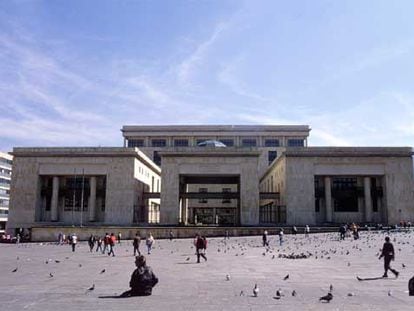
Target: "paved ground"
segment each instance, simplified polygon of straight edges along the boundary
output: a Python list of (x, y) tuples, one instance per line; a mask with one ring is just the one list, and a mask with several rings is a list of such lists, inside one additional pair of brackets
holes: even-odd
[[(383, 272), (383, 262), (376, 257), (385, 237), (383, 233), (362, 233), (360, 240), (338, 241), (336, 234), (315, 234), (306, 239), (302, 234), (295, 237), (287, 235), (284, 246), (279, 248), (276, 237), (271, 236), (269, 252), (260, 246), (262, 237), (231, 238), (225, 246), (223, 239), (209, 238), (208, 261), (197, 264), (191, 240), (187, 239), (171, 241), (159, 239), (152, 254), (148, 256), (147, 261), (161, 281), (154, 289), (152, 296), (116, 299), (100, 297), (116, 295), (128, 289), (129, 278), (134, 268), (131, 241), (125, 241), (116, 248), (116, 258), (89, 251), (86, 243), (80, 243), (76, 253), (72, 253), (68, 245), (61, 246), (49, 244), (0, 245), (0, 310), (221, 310), (307, 310), (365, 310), (414, 310), (414, 297), (408, 297), (408, 281), (414, 274), (414, 233), (391, 233), (397, 253), (393, 266), (401, 272), (400, 277), (359, 282), (355, 277), (380, 277)], [(287, 254), (296, 253), (314, 254), (308, 259), (294, 259), (279, 258), (279, 254)], [(320, 302), (318, 298), (328, 293), (331, 283), (333, 287), (333, 299), (329, 304)], [(253, 297), (251, 292), (256, 282), (260, 290), (258, 298)], [(279, 287), (285, 296), (278, 300), (273, 298)], [(88, 293), (87, 289), (95, 283), (95, 289)], [(294, 289), (298, 293), (295, 298), (291, 294)], [(288, 273), (290, 278), (282, 280)], [(228, 273), (230, 280), (225, 280)], [(402, 268), (402, 262), (407, 266)], [(17, 267), (17, 272), (11, 272)], [(100, 273), (105, 268), (106, 273)]]

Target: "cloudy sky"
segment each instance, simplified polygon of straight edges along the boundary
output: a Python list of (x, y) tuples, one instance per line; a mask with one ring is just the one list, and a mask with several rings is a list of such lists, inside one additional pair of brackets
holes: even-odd
[(121, 126), (131, 124), (305, 124), (312, 126), (309, 145), (348, 146), (414, 146), (414, 0), (338, 1), (334, 0), (284, 1), (269, 0), (165, 1), (82, 1), (51, 1), (7, 0), (0, 3), (0, 150), (9, 151), (15, 146), (122, 146)]

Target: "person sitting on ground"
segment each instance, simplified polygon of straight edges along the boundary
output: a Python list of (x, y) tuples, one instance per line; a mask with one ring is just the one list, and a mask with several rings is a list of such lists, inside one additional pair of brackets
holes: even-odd
[(145, 256), (141, 255), (136, 257), (135, 262), (137, 268), (132, 274), (131, 279), (129, 284), (131, 289), (123, 293), (120, 297), (143, 296), (148, 296), (152, 294), (152, 288), (158, 283), (158, 279), (155, 275), (150, 267), (146, 265), (146, 260)]

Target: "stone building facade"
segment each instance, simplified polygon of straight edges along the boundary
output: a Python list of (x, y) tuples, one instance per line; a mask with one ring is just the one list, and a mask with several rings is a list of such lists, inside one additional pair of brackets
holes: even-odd
[[(349, 222), (393, 224), (403, 220), (414, 220), (414, 202), (413, 153), (411, 148), (319, 147), (307, 147), (307, 138), (310, 130), (308, 126), (124, 126), (122, 130), (125, 147), (114, 148), (14, 148), (14, 157), (8, 230), (46, 226), (113, 226), (136, 227), (144, 225), (201, 226), (241, 226), (322, 225)], [(197, 145), (204, 140), (215, 140), (224, 143), (227, 147)]]
[[(262, 214), (273, 208), (275, 214), (280, 214), (281, 209), (284, 213), (284, 221), (288, 224), (296, 224), (300, 225), (311, 224), (346, 223), (346, 222), (395, 224), (403, 220), (414, 220), (414, 192), (412, 148), (378, 148), (356, 147), (343, 148), (335, 147), (309, 147), (307, 148), (291, 148), (285, 151), (281, 157), (273, 163), (261, 179), (260, 184), (261, 191), (274, 191), (280, 193), (280, 200), (262, 200), (261, 205)], [(268, 216), (263, 222), (273, 222)]]
[(15, 148), (13, 152), (15, 159), (13, 165), (15, 174), (12, 179), (11, 192), (11, 208), (8, 226), (9, 231), (19, 228), (29, 228), (35, 225), (45, 225), (49, 224), (65, 226), (69, 225), (84, 226), (109, 225), (123, 225), (155, 223), (159, 223), (159, 198), (146, 199), (145, 193), (160, 190), (160, 168), (151, 161), (147, 156), (137, 149), (133, 148)]

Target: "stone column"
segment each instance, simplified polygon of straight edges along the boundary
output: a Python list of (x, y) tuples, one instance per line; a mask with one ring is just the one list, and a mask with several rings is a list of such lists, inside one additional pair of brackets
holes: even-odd
[(95, 221), (96, 209), (96, 178), (95, 176), (91, 176), (90, 179), (90, 193), (88, 205), (89, 215), (89, 221), (91, 222)]
[(331, 178), (328, 176), (327, 175), (324, 179), (325, 189), (325, 198), (326, 216), (326, 221), (328, 222), (332, 222), (332, 207), (331, 188)]
[(364, 190), (365, 210), (365, 221), (367, 222), (371, 222), (372, 220), (372, 208), (371, 189), (371, 181), (370, 177), (364, 177)]
[(53, 180), (52, 196), (51, 203), (51, 221), (58, 221), (58, 205), (59, 185), (59, 177), (54, 175)]

